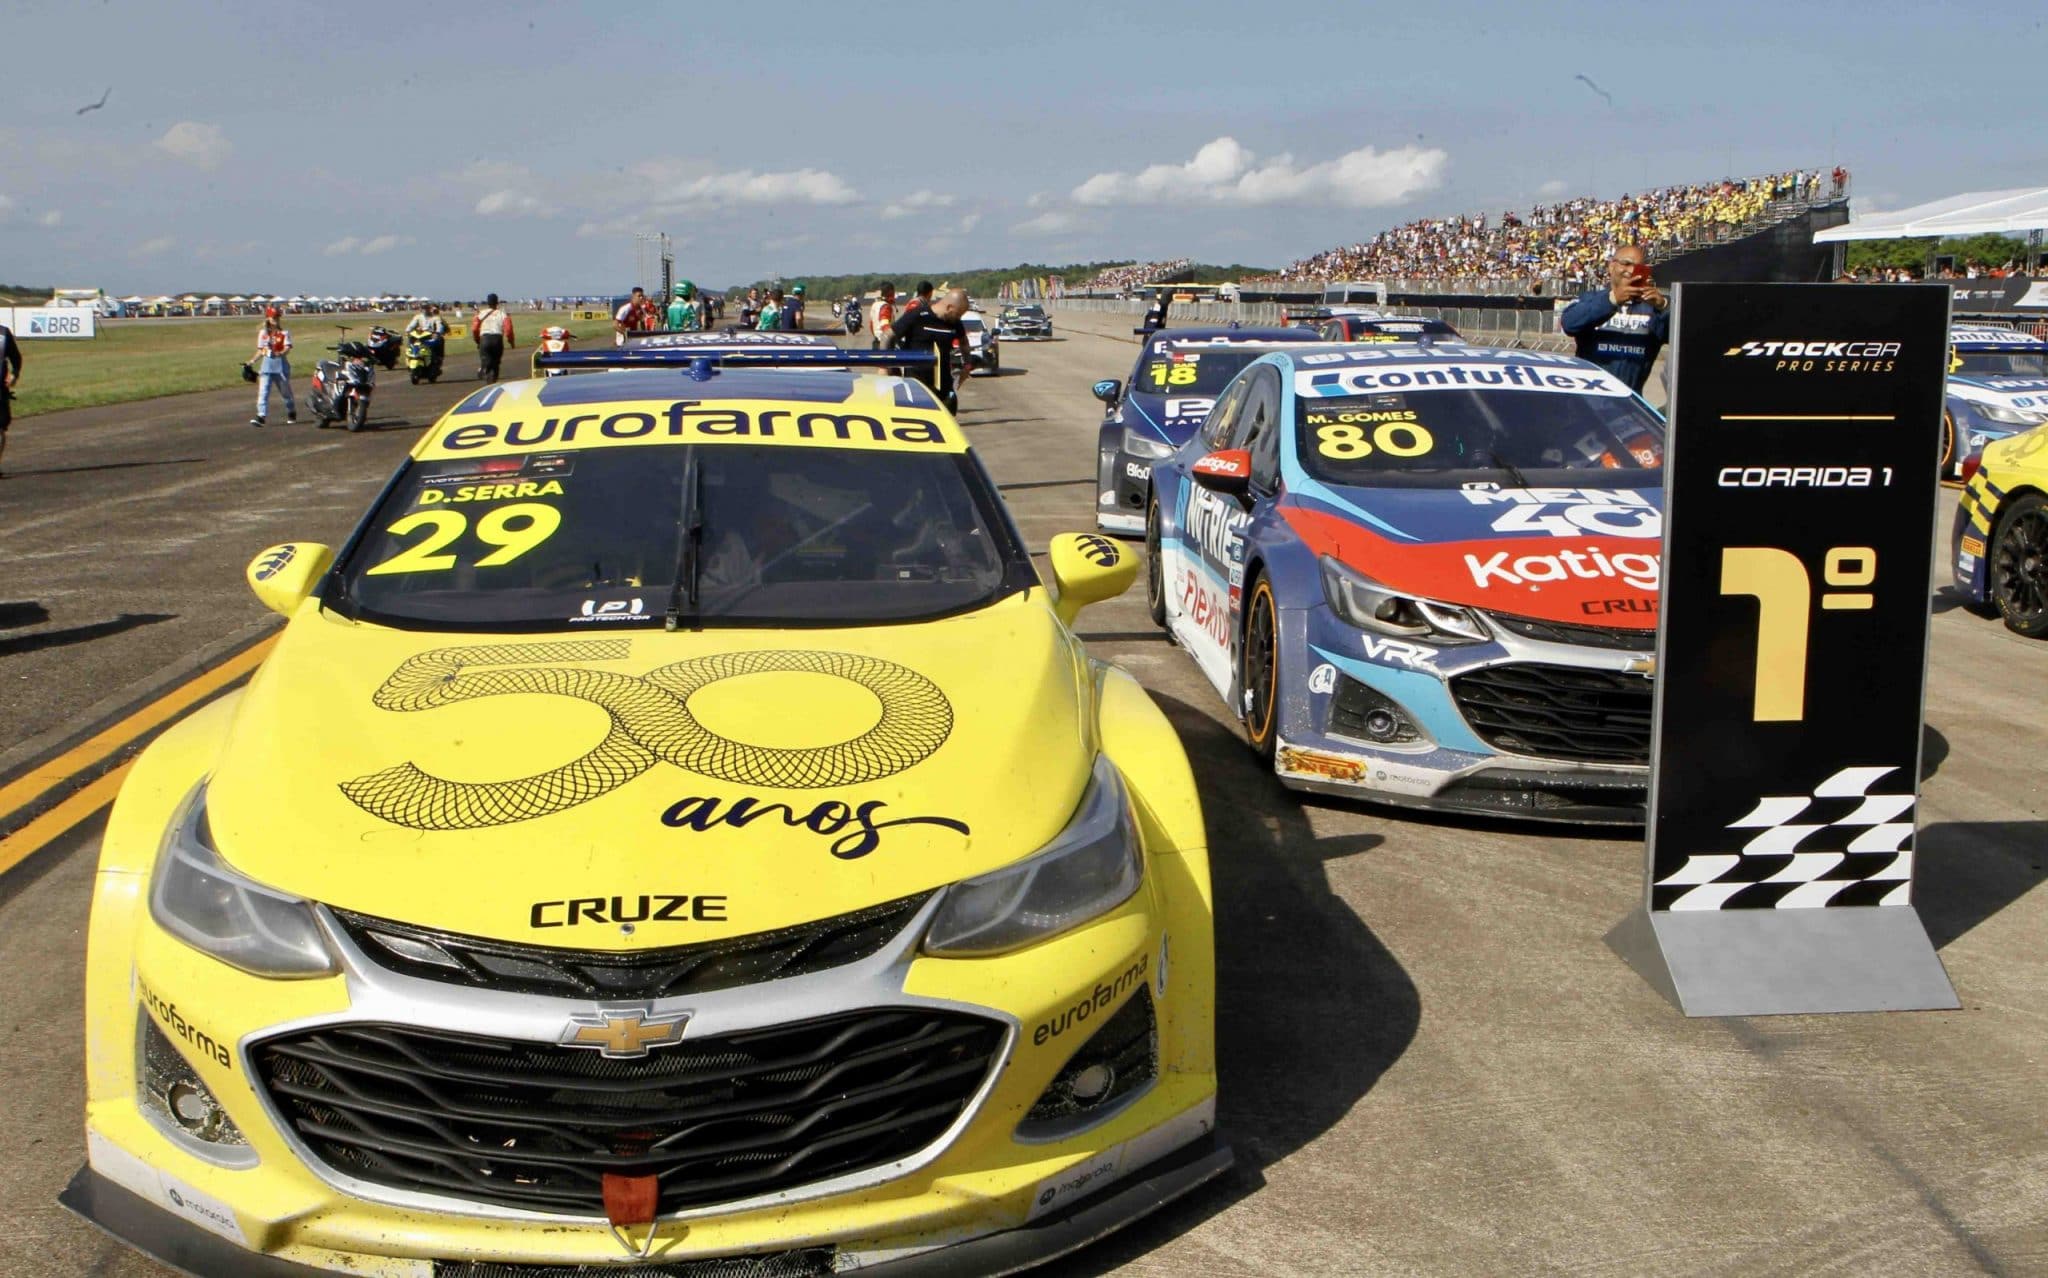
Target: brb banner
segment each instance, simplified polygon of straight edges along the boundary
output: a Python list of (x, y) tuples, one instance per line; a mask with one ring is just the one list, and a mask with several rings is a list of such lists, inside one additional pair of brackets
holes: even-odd
[(88, 307), (18, 307), (0, 309), (0, 325), (7, 326), (18, 339), (67, 338), (89, 339), (96, 336), (96, 313)]
[(1910, 902), (1949, 295), (1938, 285), (1878, 286), (1687, 284), (1678, 286), (1671, 437), (1668, 454), (1645, 908), (1617, 931), (1616, 948), (1692, 1016), (1956, 1006), (1954, 993)]

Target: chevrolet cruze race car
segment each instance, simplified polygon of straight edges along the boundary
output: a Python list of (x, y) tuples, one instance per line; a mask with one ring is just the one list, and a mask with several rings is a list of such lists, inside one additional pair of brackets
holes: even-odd
[(2048, 341), (2009, 328), (1981, 326), (1957, 327), (1950, 330), (1951, 356), (1944, 415), (1942, 469), (1945, 478), (1957, 472), (1963, 460), (1995, 440), (2006, 438), (2048, 421)]
[(1385, 343), (1413, 342), (1425, 337), (1431, 340), (1461, 341), (1461, 336), (1454, 327), (1439, 319), (1379, 316), (1367, 314), (1338, 314), (1321, 322), (1316, 328), (1321, 339), (1332, 342)]
[(1003, 340), (1041, 340), (1053, 337), (1053, 324), (1042, 306), (1034, 304), (1003, 307), (997, 319), (996, 332)]
[(1595, 365), (1562, 355), (1452, 344), (1283, 348), (1261, 356), (1224, 390), (1198, 436), (1154, 467), (1147, 510), (1148, 606), (1242, 719), (1251, 745), (1289, 786), (1428, 808), (1573, 821), (1639, 823), (1647, 782), (1661, 533), (1663, 422), (1640, 398)]
[(1318, 340), (1314, 331), (1296, 328), (1188, 327), (1162, 331), (1144, 341), (1127, 382), (1108, 380), (1096, 383), (1092, 391), (1107, 406), (1099, 433), (1097, 528), (1109, 532), (1136, 536), (1143, 531), (1146, 494), (1152, 465), (1177, 450), (1199, 428), (1216, 396), (1236, 373), (1274, 342), (1312, 342)]
[(1994, 442), (1965, 464), (1966, 481), (1954, 521), (1952, 549), (1955, 584), (1972, 605), (1996, 610), (2011, 631), (2032, 638), (2048, 637), (2048, 426)]
[(479, 389), (428, 431), (344, 546), (274, 545), (249, 566), (251, 588), (289, 622), (249, 687), (185, 719), (138, 758), (113, 810), (97, 875), (87, 962), (87, 1166), (63, 1194), (67, 1205), (141, 1249), (198, 1275), (356, 1274), (442, 1276), (728, 1273), (1005, 1273), (1080, 1245), (1221, 1172), (1230, 1157), (1213, 1132), (1211, 919), (1204, 825), (1175, 732), (1131, 677), (1088, 658), (1068, 627), (1077, 609), (1123, 590), (1136, 571), (1129, 552), (1092, 533), (1053, 541), (1046, 586), (961, 430), (918, 382), (842, 366), (913, 362), (900, 354), (822, 352), (802, 374), (746, 365), (808, 356), (687, 351), (562, 355), (560, 366), (625, 368)]

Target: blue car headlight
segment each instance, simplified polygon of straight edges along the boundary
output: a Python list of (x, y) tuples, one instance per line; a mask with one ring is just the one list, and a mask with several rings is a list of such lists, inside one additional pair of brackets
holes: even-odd
[(1382, 634), (1451, 645), (1487, 642), (1492, 636), (1474, 609), (1396, 592), (1327, 555), (1320, 559), (1322, 583), (1326, 602), (1341, 619), (1360, 628)]
[(167, 832), (153, 872), (149, 906), (155, 923), (194, 948), (250, 974), (274, 978), (322, 977), (338, 970), (310, 903), (255, 882), (231, 869), (214, 849), (206, 815), (206, 788), (203, 782), (192, 791)]
[(2048, 420), (2048, 413), (2032, 410), (2015, 408), (2007, 405), (1990, 402), (1977, 402), (1973, 406), (1977, 413), (1987, 421), (2006, 425), (2023, 426), (2036, 425)]
[(1140, 458), (1155, 460), (1172, 456), (1176, 450), (1174, 445), (1158, 438), (1141, 434), (1135, 430), (1127, 427), (1123, 433), (1122, 450), (1129, 455)]
[(948, 887), (926, 935), (924, 949), (930, 954), (967, 957), (1000, 954), (1055, 936), (1108, 913), (1135, 895), (1143, 880), (1143, 855), (1122, 779), (1109, 759), (1099, 755), (1079, 807), (1066, 828), (1039, 852), (1023, 862)]

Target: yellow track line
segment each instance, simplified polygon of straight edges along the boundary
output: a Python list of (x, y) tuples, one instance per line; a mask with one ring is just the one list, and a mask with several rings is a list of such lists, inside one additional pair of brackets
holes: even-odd
[[(113, 754), (156, 727), (184, 713), (194, 705), (254, 670), (266, 658), (277, 639), (273, 635), (180, 685), (88, 739), (0, 787), (0, 825), (27, 804)], [(1, 872), (10, 862), (0, 861)], [(35, 821), (14, 837), (35, 826)]]
[(131, 762), (120, 765), (66, 798), (12, 834), (0, 839), (0, 874), (4, 874), (21, 862), (95, 813), (113, 800), (132, 766)]

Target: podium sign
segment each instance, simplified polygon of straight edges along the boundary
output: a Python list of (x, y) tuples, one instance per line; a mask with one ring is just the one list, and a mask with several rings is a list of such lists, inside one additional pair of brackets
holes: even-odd
[(1941, 285), (1683, 285), (1678, 286), (1647, 844), (1644, 906), (1609, 941), (1690, 1016), (1953, 1007), (1957, 1000), (1911, 901), (1949, 297)]

